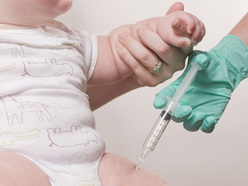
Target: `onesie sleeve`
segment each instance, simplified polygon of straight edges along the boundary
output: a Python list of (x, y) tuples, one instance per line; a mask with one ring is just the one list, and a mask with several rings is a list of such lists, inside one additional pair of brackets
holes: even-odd
[(83, 57), (84, 57), (87, 68), (87, 72), (86, 75), (88, 80), (90, 79), (94, 71), (96, 64), (98, 53), (98, 45), (97, 36), (93, 35), (90, 35), (87, 31), (83, 30), (81, 30), (78, 32), (79, 38), (80, 36), (80, 41), (82, 45), (83, 51)]
[(94, 35), (93, 35), (89, 38), (91, 38), (91, 54), (88, 58), (89, 64), (88, 69), (89, 69), (88, 71), (87, 78), (90, 79), (94, 71), (96, 64), (98, 53), (98, 44), (97, 37)]

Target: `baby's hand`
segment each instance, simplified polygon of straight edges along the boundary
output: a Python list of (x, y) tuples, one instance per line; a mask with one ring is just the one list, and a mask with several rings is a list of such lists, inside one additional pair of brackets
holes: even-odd
[(193, 46), (200, 42), (205, 34), (205, 27), (201, 21), (197, 18), (189, 13), (183, 11), (184, 8), (182, 3), (174, 3), (165, 16), (153, 18), (141, 21), (133, 25), (131, 25), (130, 30), (126, 26), (118, 30), (119, 34), (119, 40), (116, 44), (116, 50), (120, 59), (118, 64), (129, 67), (127, 71), (131, 69), (132, 73), (130, 77), (137, 82), (139, 86), (155, 86), (172, 77), (173, 73), (184, 68), (186, 58), (193, 50)]
[(203, 23), (196, 17), (189, 13), (182, 11), (175, 11), (159, 19), (156, 25), (156, 30), (157, 32), (164, 41), (169, 44), (179, 48), (183, 48), (183, 51), (187, 54), (189, 54), (192, 50), (194, 45), (195, 46), (196, 45), (201, 41), (205, 34), (205, 27)]

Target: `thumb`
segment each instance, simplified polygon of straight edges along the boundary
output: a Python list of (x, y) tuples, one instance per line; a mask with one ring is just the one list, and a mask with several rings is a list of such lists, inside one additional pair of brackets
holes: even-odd
[(184, 11), (184, 6), (181, 2), (177, 2), (173, 4), (169, 9), (166, 14), (167, 15), (173, 12), (178, 11)]
[(158, 93), (157, 93), (154, 101), (153, 104), (156, 109), (160, 109), (164, 107), (166, 105), (167, 101), (166, 96), (170, 97), (171, 98), (175, 92), (176, 90), (176, 88), (172, 86), (169, 86), (165, 88)]

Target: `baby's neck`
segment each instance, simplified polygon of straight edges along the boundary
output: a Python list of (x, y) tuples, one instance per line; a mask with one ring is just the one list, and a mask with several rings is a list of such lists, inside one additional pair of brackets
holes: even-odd
[(0, 29), (29, 29), (36, 28), (39, 26), (37, 25), (24, 25), (10, 24), (4, 24), (0, 23)]

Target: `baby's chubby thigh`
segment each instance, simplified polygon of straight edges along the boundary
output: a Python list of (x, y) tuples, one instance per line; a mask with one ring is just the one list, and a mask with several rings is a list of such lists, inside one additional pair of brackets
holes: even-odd
[(99, 164), (98, 172), (102, 185), (103, 186), (157, 186), (166, 186), (166, 185), (163, 179), (151, 172), (143, 169), (135, 170), (136, 166), (135, 164), (127, 159), (120, 156), (113, 154), (108, 153), (104, 154)]
[(12, 152), (2, 151), (0, 151), (0, 185), (9, 186), (51, 186), (51, 185), (45, 173), (36, 165), (32, 162), (26, 158), (22, 156)]

